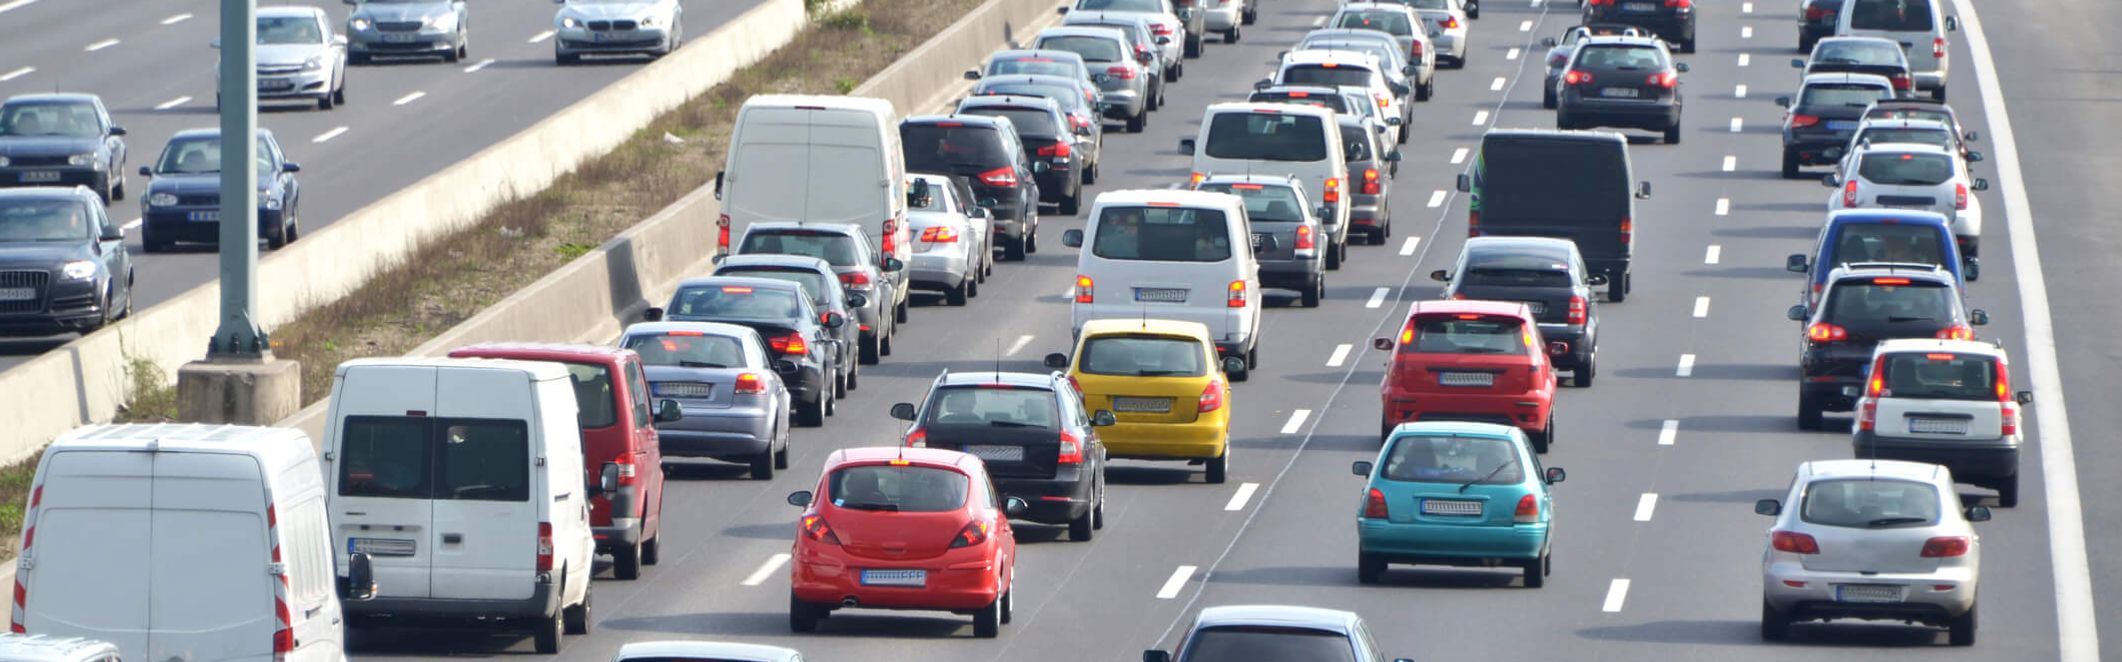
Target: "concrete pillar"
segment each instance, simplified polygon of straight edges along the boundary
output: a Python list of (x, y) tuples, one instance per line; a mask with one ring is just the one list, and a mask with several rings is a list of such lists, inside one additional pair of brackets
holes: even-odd
[(190, 362), (180, 368), (178, 376), (178, 410), (180, 420), (199, 423), (253, 425), (271, 425), (298, 412), (302, 408), (300, 367), (298, 362), (272, 359), (268, 353), (265, 357), (244, 357), (212, 355), (206, 360)]

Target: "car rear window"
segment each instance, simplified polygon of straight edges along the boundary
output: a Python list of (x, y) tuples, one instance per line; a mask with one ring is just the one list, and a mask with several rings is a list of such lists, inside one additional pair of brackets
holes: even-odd
[(819, 258), (836, 267), (855, 266), (861, 263), (854, 236), (837, 232), (789, 231), (766, 230), (746, 233), (738, 252), (742, 254), (778, 254), (795, 255)]
[(1851, 13), (1850, 26), (1854, 29), (1904, 32), (1921, 31), (1927, 32), (1933, 29), (1930, 0), (1851, 0), (1851, 5), (1846, 9)]
[(1500, 485), (1517, 484), (1524, 481), (1523, 467), (1514, 441), (1482, 437), (1440, 436), (1412, 436), (1397, 438), (1382, 467), (1381, 476), (1387, 480), (1406, 482), (1438, 482)]
[(1092, 246), (1093, 255), (1108, 259), (1183, 262), (1220, 262), (1233, 256), (1227, 219), (1221, 211), (1204, 209), (1169, 207), (1127, 207), (1115, 206), (1106, 208), (1101, 212)]
[(74, 200), (18, 200), (9, 201), (0, 207), (0, 243), (53, 241), (58, 242), (80, 242), (90, 238), (91, 218), (81, 202)]
[(1242, 198), (1249, 218), (1253, 222), (1301, 222), (1304, 201), (1298, 198), (1294, 190), (1285, 186), (1272, 186), (1260, 184), (1232, 183), (1212, 183), (1200, 185), (1199, 190), (1232, 194)]
[(1858, 134), (1857, 143), (1869, 142), (1873, 144), (1904, 143), (1924, 144), (1940, 147), (1954, 147), (1953, 138), (1949, 132), (1937, 129), (1897, 128), (1869, 128)]
[(1119, 12), (1139, 12), (1164, 13), (1164, 8), (1160, 0), (1079, 0), (1075, 8), (1079, 10), (1101, 10)]
[(1818, 51), (1810, 56), (1810, 63), (1817, 64), (1900, 65), (1905, 61), (1898, 46), (1887, 43), (1877, 43), (1876, 42), (1839, 42), (1823, 44), (1819, 47)]
[(747, 285), (712, 285), (681, 288), (674, 296), (674, 301), (667, 313), (670, 318), (724, 321), (759, 321), (785, 324), (804, 315), (799, 302), (792, 291), (775, 288), (759, 288)]
[(1859, 175), (1864, 179), (1875, 184), (1907, 186), (1933, 186), (1943, 183), (1952, 178), (1954, 169), (1951, 157), (1942, 154), (1884, 153), (1873, 153), (1863, 156), (1859, 168)]
[(1087, 374), (1115, 376), (1147, 376), (1198, 377), (1206, 374), (1206, 353), (1198, 340), (1190, 338), (1149, 335), (1110, 335), (1094, 337), (1085, 343), (1077, 368)]
[(733, 276), (772, 279), (799, 284), (810, 297), (814, 305), (821, 307), (827, 307), (826, 295), (830, 292), (823, 274), (814, 271), (795, 269), (760, 267), (724, 267), (716, 271), (714, 275), (721, 276)]
[(1480, 183), (1478, 202), (1485, 221), (1520, 219), (1543, 223), (1553, 219), (1611, 218), (1618, 225), (1618, 217), (1628, 214), (1632, 192), (1625, 145), (1602, 141), (1532, 137), (1493, 138), (1484, 141), (1476, 175)]
[(1574, 285), (1566, 267), (1561, 265), (1537, 266), (1505, 264), (1484, 266), (1469, 266), (1459, 284), (1473, 286), (1497, 286), (1570, 288)]
[(1179, 661), (1188, 662), (1356, 662), (1354, 648), (1347, 636), (1335, 632), (1289, 627), (1234, 626), (1205, 628), (1196, 631), (1180, 652)]
[(1961, 354), (1949, 352), (1898, 352), (1885, 355), (1882, 397), (1980, 401), (1998, 401), (2000, 386), (1997, 382), (1998, 365), (1993, 357), (1974, 354)]
[(1283, 103), (1297, 105), (1306, 105), (1330, 109), (1337, 113), (1347, 112), (1345, 100), (1340, 94), (1313, 93), (1306, 91), (1270, 91), (1268, 92), (1256, 92), (1249, 96), (1248, 101), (1259, 103)]
[(1395, 64), (1400, 61), (1395, 57), (1399, 52), (1397, 42), (1390, 44), (1377, 40), (1321, 39), (1307, 41), (1299, 45), (1298, 50), (1353, 50), (1373, 55), (1382, 63)]
[(1663, 56), (1656, 47), (1628, 44), (1598, 44), (1578, 48), (1574, 66), (1578, 68), (1606, 71), (1647, 71), (1662, 70), (1665, 65)]
[(1450, 8), (1447, 0), (1387, 0), (1393, 1), (1419, 9), (1445, 10)]
[(1088, 36), (1055, 36), (1041, 39), (1035, 47), (1042, 50), (1062, 50), (1076, 53), (1088, 62), (1115, 62), (1123, 60), (1123, 48), (1121, 43), (1112, 39)]
[(906, 166), (909, 171), (940, 172), (953, 172), (953, 167), (961, 164), (992, 168), (1012, 165), (1009, 151), (1002, 146), (1001, 134), (997, 129), (987, 126), (970, 126), (955, 122), (941, 122), (930, 124), (905, 124), (901, 126), (901, 137)]
[(1954, 125), (1952, 115), (1946, 111), (1926, 108), (1888, 107), (1884, 108), (1874, 108), (1866, 113), (1865, 119), (1882, 118), (1938, 121), (1950, 126)]
[(1853, 281), (1844, 280), (1831, 289), (1826, 305), (1829, 315), (1823, 320), (1857, 331), (1875, 332), (1899, 325), (1918, 323), (1940, 326), (1954, 322), (1953, 291), (1941, 283), (1925, 280), (1886, 278), (1866, 278)]
[(1408, 36), (1413, 34), (1413, 27), (1405, 15), (1397, 12), (1375, 11), (1352, 11), (1340, 13), (1331, 27), (1335, 28), (1376, 30), (1397, 36)]
[(642, 332), (626, 337), (622, 346), (637, 351), (645, 365), (696, 368), (722, 368), (745, 367), (746, 362), (742, 341), (733, 337), (707, 334), (699, 331), (669, 331), (665, 332)]
[(496, 501), (526, 501), (529, 497), (529, 456), (527, 424), (521, 420), (501, 420), (381, 416), (347, 417), (340, 447), (340, 495), (361, 497)]
[(1315, 116), (1267, 112), (1224, 112), (1213, 115), (1204, 152), (1207, 156), (1218, 159), (1313, 162), (1328, 159), (1327, 144), (1321, 119)]
[(1075, 63), (1048, 57), (1019, 57), (1017, 58), (999, 58), (991, 61), (984, 75), (988, 76), (1003, 75), (1049, 75), (1075, 78), (1084, 74)]
[(998, 384), (973, 385), (939, 389), (927, 405), (927, 422), (943, 425), (967, 425), (1012, 428), (1058, 429), (1059, 416), (1056, 395), (1051, 390)]
[(1530, 333), (1518, 318), (1475, 314), (1425, 314), (1416, 317), (1411, 330), (1404, 332), (1400, 351), (1404, 353), (1480, 354), (1523, 354), (1530, 343)]
[(1008, 117), (1019, 135), (1025, 137), (1050, 138), (1058, 135), (1061, 131), (1055, 120), (1055, 116), (1045, 109), (1016, 107), (988, 106), (974, 106), (961, 109), (961, 114), (1000, 117)]
[(1940, 500), (1936, 488), (1928, 484), (1905, 480), (1866, 477), (1859, 479), (1835, 479), (1815, 481), (1806, 486), (1800, 513), (1803, 521), (1818, 525), (1853, 528), (1889, 528), (1935, 524), (1940, 516)]
[(966, 502), (970, 481), (968, 475), (947, 469), (916, 466), (860, 465), (838, 469), (829, 476), (828, 495), (835, 508), (908, 512), (946, 512), (963, 508)]
[(1804, 86), (1798, 105), (1806, 107), (1864, 107), (1881, 100), (1892, 99), (1893, 93), (1889, 87), (1858, 84), (1838, 83), (1824, 83)]
[(1940, 231), (1934, 226), (1891, 223), (1855, 223), (1844, 225), (1836, 242), (1833, 261), (1839, 264), (1863, 262), (1889, 262), (1946, 266), (1945, 250)]
[(1053, 99), (1066, 110), (1077, 108), (1082, 97), (1080, 89), (1056, 85), (1049, 85), (1026, 83), (999, 83), (980, 87), (976, 93), (983, 95), (1014, 95), (1039, 97)]
[(1280, 83), (1290, 85), (1349, 86), (1365, 87), (1370, 85), (1373, 72), (1365, 68), (1346, 66), (1328, 66), (1320, 65), (1293, 65), (1285, 67), (1281, 72)]

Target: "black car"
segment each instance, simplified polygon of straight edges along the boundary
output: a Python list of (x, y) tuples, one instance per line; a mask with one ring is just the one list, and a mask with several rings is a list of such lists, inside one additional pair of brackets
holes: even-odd
[[(855, 312), (869, 303), (865, 294), (845, 290), (835, 269), (822, 259), (807, 256), (776, 254), (743, 254), (729, 256), (716, 264), (713, 276), (735, 276), (765, 278), (794, 282), (802, 286), (811, 299), (813, 308), (822, 313), (838, 313), (845, 319), (855, 317)], [(855, 356), (862, 342), (858, 325), (844, 324), (833, 329), (833, 358), (841, 370), (840, 383), (836, 385), (840, 390), (852, 390), (858, 387), (859, 363), (876, 364), (874, 356), (859, 362)]]
[(1794, 58), (1790, 63), (1806, 76), (1822, 73), (1861, 73), (1879, 75), (1888, 78), (1897, 95), (1913, 95), (1913, 81), (1910, 62), (1897, 41), (1876, 37), (1833, 37), (1820, 40), (1806, 58)]
[(1074, 148), (1075, 140), (1066, 116), (1055, 101), (1040, 96), (986, 95), (966, 98), (959, 103), (956, 112), (962, 115), (1001, 117), (1009, 119), (1024, 151), (1032, 155), (1034, 178), (1038, 184), (1040, 202), (1057, 206), (1060, 214), (1074, 216), (1080, 212), (1083, 182), (1078, 174), (1084, 170), (1086, 154)]
[(129, 314), (132, 308), (133, 266), (125, 244), (123, 229), (107, 216), (100, 196), (85, 187), (0, 188), (0, 335), (46, 335), (71, 331), (89, 333)]
[(1035, 177), (1035, 166), (1010, 121), (996, 117), (976, 115), (910, 116), (899, 125), (906, 170), (945, 173), (968, 176), (979, 199), (996, 201), (988, 207), (993, 215), (994, 234), (1006, 260), (1020, 260), (1037, 249), (1036, 237), (1041, 189)]
[[(218, 128), (184, 130), (174, 135), (153, 166), (141, 166), (140, 175), (151, 178), (145, 195), (141, 196), (142, 236), (143, 249), (151, 253), (163, 251), (176, 242), (218, 243), (222, 209), (220, 196), (221, 142)], [(259, 128), (255, 143), (256, 173), (258, 181), (258, 234), (274, 250), (300, 238), (298, 164), (288, 160), (271, 131)]]
[(1893, 100), (1895, 95), (1890, 82), (1886, 78), (1871, 74), (1829, 73), (1805, 76), (1797, 97), (1779, 97), (1775, 101), (1778, 106), (1788, 109), (1782, 129), (1781, 173), (1784, 178), (1798, 178), (1801, 166), (1833, 164), (1839, 159), (1868, 109), (1875, 103)]
[(1609, 22), (1622, 23), (1640, 26), (1650, 31), (1662, 40), (1675, 43), (1679, 53), (1693, 53), (1696, 49), (1696, 14), (1693, 0), (1583, 0), (1583, 23)]
[(32, 94), (10, 97), (0, 105), (0, 187), (29, 186), (85, 186), (98, 193), (104, 205), (125, 195), (123, 173), (128, 154), (123, 138), (127, 130), (115, 124), (98, 96), (90, 94)]
[(736, 324), (754, 328), (765, 338), (775, 358), (788, 360), (796, 364), (795, 372), (783, 374), (784, 382), (796, 401), (794, 416), (801, 425), (822, 426), (825, 418), (835, 412), (834, 376), (840, 372), (832, 347), (835, 329), (847, 323), (844, 316), (836, 312), (817, 312), (801, 284), (783, 280), (747, 277), (713, 276), (683, 280), (665, 308), (648, 308), (644, 313), (644, 321), (704, 321)]
[(1803, 0), (1799, 18), (1799, 52), (1810, 52), (1816, 42), (1820, 39), (1834, 35), (1837, 23), (1838, 16), (1843, 4), (1842, 0)]
[(865, 295), (862, 305), (854, 305), (854, 320), (857, 324), (861, 361), (874, 364), (890, 352), (898, 322), (904, 321), (895, 302), (905, 302), (909, 284), (905, 265), (896, 258), (877, 258), (877, 247), (870, 245), (866, 235), (858, 226), (846, 224), (778, 222), (758, 222), (748, 227), (737, 248), (738, 255), (788, 255), (818, 258), (830, 264), (844, 290)]
[[(975, 83), (971, 95), (1013, 95), (1042, 97), (1054, 100), (1067, 118), (1074, 138), (1073, 150), (1083, 153), (1083, 166), (1080, 177), (1083, 184), (1095, 184), (1102, 151), (1103, 117), (1099, 102), (1100, 92), (1093, 86), (1087, 87), (1064, 77), (1027, 75), (985, 78)], [(960, 180), (964, 175), (954, 175)], [(968, 200), (975, 199), (968, 193)]]
[(1105, 450), (1095, 429), (1116, 422), (1111, 411), (1085, 412), (1081, 396), (1062, 373), (944, 372), (933, 383), (922, 404), (899, 403), (892, 406), (892, 417), (913, 422), (902, 438), (904, 445), (955, 450), (981, 457), (1003, 496), (1021, 498), (1031, 507), (1020, 518), (1046, 524), (1067, 524), (1071, 541), (1088, 541), (1103, 524)]
[(1458, 190), (1470, 193), (1467, 219), (1469, 236), (1523, 236), (1554, 237), (1573, 241), (1590, 270), (1606, 275), (1608, 302), (1623, 302), (1630, 291), (1635, 222), (1639, 217), (1633, 201), (1650, 197), (1649, 182), (1634, 182), (1626, 138), (1609, 132), (1567, 132), (1497, 129), (1485, 134), (1471, 172), (1458, 177)]
[(1967, 309), (1954, 275), (1936, 267), (1899, 265), (1842, 267), (1831, 273), (1822, 301), (1809, 315), (1803, 303), (1787, 310), (1788, 319), (1806, 323), (1801, 340), (1798, 427), (1808, 430), (1821, 429), (1823, 411), (1851, 411), (1856, 401), (1847, 387), (1859, 387), (1879, 341), (1907, 338), (1975, 339), (1973, 327), (1988, 323), (1986, 311)]
[(1447, 284), (1442, 298), (1524, 302), (1533, 314), (1543, 338), (1549, 342), (1554, 368), (1570, 371), (1572, 386), (1589, 387), (1595, 378), (1599, 320), (1594, 287), (1606, 284), (1606, 276), (1588, 270), (1573, 241), (1534, 237), (1480, 237), (1467, 240), (1453, 269), (1432, 271), (1430, 279)]
[(1684, 101), (1678, 74), (1688, 71), (1688, 64), (1674, 62), (1662, 41), (1640, 37), (1590, 37), (1577, 47), (1558, 87), (1556, 124), (1559, 129), (1606, 127), (1631, 128), (1661, 132), (1667, 144), (1680, 143)]

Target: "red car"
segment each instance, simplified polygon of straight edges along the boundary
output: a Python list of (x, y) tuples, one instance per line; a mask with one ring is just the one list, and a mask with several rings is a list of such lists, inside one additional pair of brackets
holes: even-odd
[(1421, 301), (1413, 305), (1398, 337), (1373, 339), (1373, 347), (1394, 352), (1382, 385), (1381, 437), (1389, 436), (1394, 428), (1404, 422), (1432, 420), (1472, 421), (1514, 425), (1526, 431), (1536, 451), (1544, 454), (1553, 440), (1552, 408), (1557, 378), (1547, 353), (1556, 349), (1544, 342), (1532, 312), (1521, 302), (1462, 300)]
[(974, 616), (974, 636), (991, 639), (1011, 617), (1015, 543), (1008, 516), (1022, 513), (1028, 504), (1016, 497), (1002, 498), (994, 489), (982, 461), (969, 454), (933, 448), (874, 447), (839, 450), (828, 457), (816, 492), (801, 491), (790, 494), (789, 503), (806, 509), (799, 521), (792, 551), (790, 625), (795, 632), (811, 632), (832, 610), (850, 608), (947, 611)]

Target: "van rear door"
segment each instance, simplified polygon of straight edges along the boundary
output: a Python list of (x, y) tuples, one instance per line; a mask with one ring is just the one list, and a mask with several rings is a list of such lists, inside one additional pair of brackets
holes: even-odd
[[(533, 498), (546, 494), (533, 470), (534, 446), (529, 422), (538, 420), (532, 397), (532, 385), (523, 372), (511, 370), (446, 370), (438, 372), (433, 465), (434, 568), (431, 596), (440, 599), (525, 599), (533, 596), (538, 528), (544, 510)], [(555, 476), (566, 481), (553, 494), (582, 489), (580, 473)], [(550, 464), (580, 467), (554, 459)]]
[(372, 365), (346, 370), (334, 393), (336, 456), (327, 458), (333, 492), (331, 499), (333, 538), (343, 551), (369, 553), (377, 585), (386, 586), (391, 598), (430, 598), (431, 558), (439, 538), (433, 534), (432, 446), (428, 432), (435, 403), (436, 368), (428, 366), (394, 366)]
[(263, 469), (252, 456), (214, 453), (162, 453), (154, 455), (153, 517), (149, 527), (152, 582), (147, 591), (152, 629), (144, 658), (148, 660), (266, 660), (274, 654), (273, 638), (279, 627), (276, 602), (279, 578), (270, 572), (274, 542), (269, 539)]
[(27, 594), (18, 595), (20, 623), (29, 634), (64, 637), (75, 636), (105, 640), (118, 645), (128, 659), (147, 654), (150, 623), (150, 594), (143, 590), (151, 581), (153, 455), (145, 452), (84, 451), (54, 452), (46, 462), (40, 477), (41, 504), (34, 510), (35, 520), (26, 523), (36, 535), (24, 555), (34, 562), (17, 579)]
[(1632, 224), (1632, 189), (1625, 145), (1612, 141), (1571, 138), (1522, 137), (1492, 137), (1484, 141), (1476, 170), (1477, 184), (1470, 207), (1470, 234), (1477, 236), (1541, 236), (1574, 240), (1588, 263), (1628, 258), (1630, 253), (1628, 225)]

